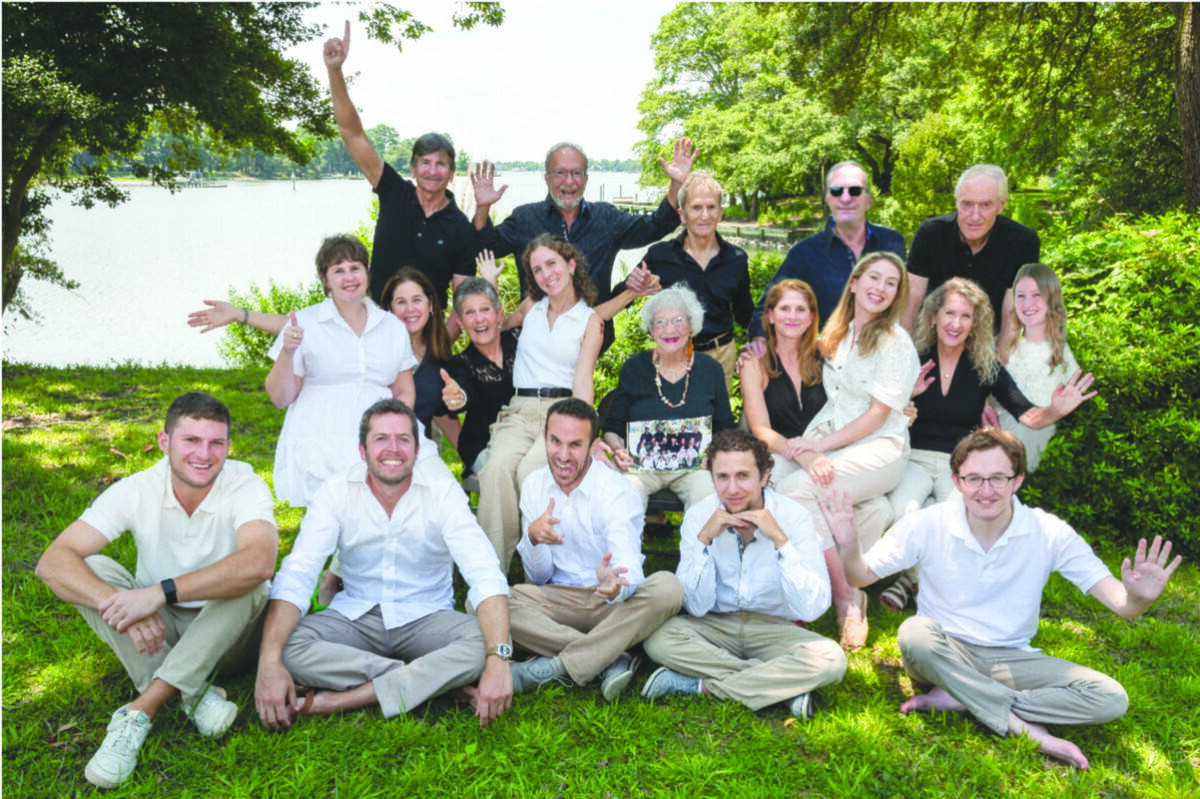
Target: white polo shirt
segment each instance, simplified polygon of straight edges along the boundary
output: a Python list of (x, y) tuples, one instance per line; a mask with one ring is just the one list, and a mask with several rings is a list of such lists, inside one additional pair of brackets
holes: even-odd
[(1089, 544), (1064, 521), (1040, 509), (1028, 508), (1013, 496), (1013, 518), (1007, 529), (989, 551), (985, 553), (968, 527), (963, 497), (956, 492), (948, 501), (905, 515), (864, 557), (867, 566), (880, 579), (917, 564), (919, 573), (918, 614), (937, 621), (948, 634), (972, 644), (1033, 650), (1029, 643), (1037, 630), (1042, 592), (1051, 572), (1057, 571), (1085, 593), (1112, 573), (1093, 552)]
[[(274, 525), (274, 502), (265, 481), (247, 463), (227, 459), (208, 494), (190, 517), (181, 506), (172, 489), (169, 461), (165, 456), (152, 467), (119, 480), (103, 492), (79, 518), (112, 541), (128, 530), (133, 535), (137, 550), (136, 583), (143, 588), (206, 567), (236, 552), (238, 528), (251, 521), (262, 520)], [(181, 607), (203, 607), (204, 601), (178, 602)]]

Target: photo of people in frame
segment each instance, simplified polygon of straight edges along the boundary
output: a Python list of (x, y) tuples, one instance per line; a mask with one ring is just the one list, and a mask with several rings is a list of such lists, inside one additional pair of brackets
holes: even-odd
[(649, 420), (628, 423), (628, 434), (626, 441), (632, 445), (630, 451), (634, 461), (633, 471), (660, 472), (676, 472), (700, 469), (704, 451), (713, 437), (711, 417), (706, 416), (678, 420)]

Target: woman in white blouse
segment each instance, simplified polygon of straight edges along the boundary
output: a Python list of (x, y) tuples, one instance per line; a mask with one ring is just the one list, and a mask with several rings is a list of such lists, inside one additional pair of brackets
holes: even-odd
[(316, 256), (317, 272), (327, 294), (325, 301), (293, 313), (268, 353), (276, 359), (264, 385), (274, 406), (288, 409), (276, 449), (273, 486), (278, 499), (305, 508), (322, 482), (358, 461), (358, 428), (363, 411), (378, 399), (395, 396), (411, 406), (415, 393), (411, 370), (416, 364), (403, 323), (368, 299), (368, 252), (358, 238), (343, 235), (326, 238)]
[[(829, 399), (807, 428), (796, 459), (804, 468), (779, 481), (778, 490), (802, 503), (812, 515), (825, 550), (843, 647), (853, 651), (866, 643), (866, 594), (846, 583), (841, 561), (819, 506), (829, 489), (847, 492), (854, 504), (886, 494), (899, 483), (909, 455), (907, 420), (904, 411), (920, 370), (916, 349), (898, 321), (908, 304), (909, 282), (903, 260), (888, 251), (865, 254), (855, 266), (840, 301), (817, 344), (824, 361), (822, 381)], [(863, 541), (864, 549), (874, 542)]]

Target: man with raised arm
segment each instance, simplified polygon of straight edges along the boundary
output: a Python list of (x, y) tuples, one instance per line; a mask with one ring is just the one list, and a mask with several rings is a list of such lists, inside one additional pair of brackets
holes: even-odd
[(866, 217), (873, 201), (868, 175), (860, 165), (853, 161), (843, 161), (833, 166), (826, 175), (824, 201), (831, 215), (822, 230), (798, 242), (790, 248), (784, 261), (763, 291), (758, 301), (748, 333), (752, 353), (758, 357), (765, 353), (766, 341), (761, 322), (764, 302), (771, 287), (784, 279), (799, 279), (812, 287), (817, 300), (817, 310), (822, 324), (830, 317), (838, 302), (855, 264), (865, 253), (888, 251), (905, 258), (904, 236), (896, 230), (868, 223)]
[(741, 703), (754, 710), (784, 701), (792, 714), (801, 720), (812, 717), (812, 691), (841, 680), (848, 662), (839, 644), (794, 624), (815, 619), (831, 606), (832, 591), (820, 541), (809, 513), (802, 506), (767, 487), (772, 461), (766, 445), (745, 430), (727, 430), (715, 434), (707, 451), (708, 465), (717, 492), (686, 511), (680, 533), (680, 560), (677, 573), (684, 590), (684, 613), (666, 622), (643, 644), (648, 655), (662, 667), (653, 672), (643, 687), (642, 696), (649, 699), (668, 694), (709, 694)]
[(861, 587), (916, 565), (919, 573), (918, 611), (900, 626), (898, 637), (904, 664), (914, 680), (935, 687), (902, 703), (900, 711), (966, 711), (998, 735), (1026, 733), (1044, 753), (1084, 770), (1089, 761), (1075, 744), (1052, 735), (1045, 725), (1100, 724), (1122, 716), (1129, 702), (1122, 685), (1095, 670), (1041, 653), (1029, 644), (1037, 629), (1042, 592), (1050, 573), (1055, 571), (1124, 618), (1137, 618), (1156, 600), (1182, 559), (1170, 560), (1171, 543), (1156, 537), (1148, 551), (1144, 538), (1139, 543), (1133, 563), (1125, 559), (1118, 581), (1071, 526), (1047, 512), (1023, 506), (1015, 496), (1025, 475), (1025, 448), (1010, 432), (985, 427), (965, 437), (952, 453), (951, 468), (957, 492), (949, 501), (905, 515), (868, 553), (862, 555), (852, 517), (843, 495), (824, 503), (850, 584)]
[[(344, 39), (331, 38), (324, 45), (324, 61), (328, 71), (336, 121), (347, 150), (379, 198), (379, 213), (371, 258), (370, 293), (379, 303), (385, 283), (402, 267), (411, 266), (426, 274), (437, 291), (443, 307), (449, 307), (447, 289), (475, 274), (476, 230), (456, 204), (453, 194), (446, 189), (455, 174), (455, 152), (453, 144), (442, 134), (428, 133), (420, 137), (413, 146), (410, 168), (413, 181), (406, 180), (381, 158), (367, 137), (358, 114), (349, 96), (342, 68), (349, 52), (350, 24), (347, 20)], [(453, 339), (460, 332), (452, 315), (447, 325)]]
[(1009, 192), (1007, 176), (1001, 167), (989, 164), (977, 164), (965, 170), (958, 179), (955, 189), (956, 212), (926, 219), (913, 237), (908, 267), (910, 283), (910, 303), (902, 323), (910, 333), (925, 295), (952, 277), (963, 277), (974, 281), (984, 288), (995, 312), (994, 330), (1001, 335), (1011, 327), (1012, 287), (1016, 272), (1025, 264), (1039, 262), (1040, 241), (1037, 233), (1001, 214), (1008, 200)]
[[(643, 266), (633, 270), (624, 284), (628, 291), (616, 292), (612, 282), (612, 269), (618, 250), (642, 247), (658, 241), (676, 229), (679, 221), (677, 193), (698, 154), (688, 138), (675, 141), (672, 161), (658, 160), (670, 180), (666, 196), (652, 215), (644, 216), (623, 211), (606, 202), (588, 202), (583, 197), (588, 178), (588, 159), (580, 145), (567, 142), (554, 144), (546, 153), (544, 178), (549, 192), (543, 201), (517, 206), (509, 216), (497, 226), (490, 219), (490, 207), (501, 198), (508, 186), (494, 187), (494, 166), (486, 161), (476, 164), (471, 176), (476, 200), (474, 227), (479, 230), (479, 247), (492, 250), (496, 257), (522, 253), (529, 242), (544, 233), (552, 233), (570, 242), (584, 254), (590, 275), (598, 290), (597, 308), (619, 295), (626, 304), (650, 290), (659, 281)], [(603, 348), (607, 348), (612, 342), (614, 326), (606, 324)], [(524, 272), (518, 271), (523, 296), (526, 289)], [(616, 311), (601, 315), (610, 320)]]
[[(116, 482), (54, 540), (36, 565), (36, 575), (60, 598), (76, 606), (90, 627), (113, 650), (133, 682), (139, 696), (114, 712), (104, 742), (85, 767), (87, 781), (102, 788), (116, 787), (129, 778), (156, 713), (178, 692), (185, 711), (202, 736), (223, 736), (236, 718), (237, 708), (211, 680), (216, 676), (252, 668), (278, 544), (271, 493), (262, 478), (246, 463), (226, 459), (230, 448), (230, 414), (225, 405), (208, 394), (192, 392), (178, 396), (170, 405), (157, 443), (166, 455), (153, 466)], [(128, 530), (137, 547), (136, 574), (99, 552)]]
[(616, 471), (593, 464), (589, 451), (597, 436), (599, 420), (591, 405), (575, 397), (556, 402), (549, 408), (544, 435), (548, 465), (526, 477), (521, 490), (523, 533), (517, 547), (530, 583), (512, 586), (510, 603), (514, 643), (540, 656), (512, 667), (514, 693), (530, 689), (549, 681), (569, 678), (582, 685), (602, 673), (601, 693), (605, 700), (614, 700), (631, 681), (637, 664), (627, 649), (643, 640), (680, 609), (684, 597), (677, 578), (667, 571), (644, 577), (640, 540), (644, 521), (641, 500), (629, 482)]
[[(509, 706), (512, 689), (506, 578), (500, 572), (494, 551), (468, 508), (466, 497), (452, 477), (416, 461), (419, 442), (415, 414), (401, 401), (387, 398), (374, 403), (362, 416), (359, 433), (361, 463), (326, 482), (318, 491), (305, 516), (292, 549), (275, 578), (262, 639), (255, 694), (259, 718), (267, 727), (288, 727), (295, 713), (329, 714), (378, 703), (386, 719), (410, 711), (429, 698), (479, 679), (478, 688), (467, 688), (482, 726), (488, 724)], [(324, 611), (304, 617), (321, 569), (335, 548), (340, 552), (343, 588)], [(477, 611), (477, 618), (453, 610), (453, 569), (456, 564), (469, 585), (468, 600)], [(326, 689), (298, 700), (296, 684)]]

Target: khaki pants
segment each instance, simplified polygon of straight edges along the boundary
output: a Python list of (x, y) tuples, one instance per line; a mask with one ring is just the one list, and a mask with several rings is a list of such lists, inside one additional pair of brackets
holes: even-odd
[(496, 551), (502, 572), (507, 573), (512, 557), (521, 534), (519, 506), (519, 489), (525, 477), (547, 463), (543, 433), (546, 415), (550, 406), (559, 400), (514, 396), (490, 428), (487, 460), (478, 474), (480, 488), (477, 519)]
[(714, 493), (715, 489), (711, 474), (705, 469), (679, 472), (630, 472), (625, 475), (637, 492), (642, 501), (643, 509), (647, 508), (650, 497), (659, 490), (669, 489), (675, 493), (683, 503), (685, 511), (695, 503)]
[(755, 710), (840, 681), (847, 666), (845, 654), (837, 643), (782, 618), (749, 611), (710, 613), (702, 617), (681, 615), (668, 620), (644, 644), (645, 651), (656, 662), (682, 673), (703, 678), (709, 692), (723, 699), (735, 700)]
[(736, 371), (737, 360), (739, 351), (733, 338), (730, 341), (714, 349), (701, 352), (716, 360), (721, 366), (724, 372), (726, 383), (727, 392), (731, 392), (732, 378)]
[(1048, 724), (1099, 724), (1118, 718), (1128, 709), (1128, 697), (1121, 685), (1111, 678), (1092, 669), (1041, 653), (1012, 648), (986, 647), (967, 643), (946, 634), (939, 623), (925, 617), (913, 616), (902, 623), (897, 636), (904, 665), (914, 680), (940, 687), (964, 705), (977, 720), (1000, 736), (1009, 732), (1009, 711), (1025, 721)]
[[(903, 474), (908, 457), (908, 444), (893, 436), (881, 436), (856, 443), (827, 454), (833, 462), (835, 478), (830, 488), (821, 487), (815, 484), (805, 469), (799, 469), (776, 483), (781, 493), (801, 503), (812, 515), (824, 549), (835, 546), (832, 536), (819, 504), (830, 489), (839, 489), (848, 492), (851, 502), (856, 506), (872, 498), (884, 496), (898, 484)], [(869, 543), (862, 541), (864, 550), (869, 548)]]
[(482, 634), (475, 618), (452, 610), (437, 611), (407, 624), (389, 630), (384, 626), (379, 605), (353, 622), (335, 610), (327, 610), (302, 618), (283, 650), (283, 663), (297, 684), (342, 691), (372, 681), (383, 714), (387, 719), (411, 710), (426, 700), (447, 690), (474, 682), (483, 673), (485, 656)]
[[(79, 605), (75, 606), (92, 629), (112, 650), (122, 664), (140, 695), (156, 677), (179, 690), (185, 707), (190, 707), (201, 697), (211, 675), (217, 672), (223, 675), (252, 670), (256, 667), (265, 609), (269, 598), (269, 586), (265, 583), (238, 598), (208, 600), (202, 608), (166, 606), (158, 611), (166, 626), (164, 646), (157, 655), (140, 655), (130, 635), (116, 631), (103, 620), (98, 610)], [(107, 556), (94, 554), (84, 560), (98, 578), (119, 591), (141, 588), (125, 568)]]
[(657, 572), (638, 585), (636, 592), (624, 602), (610, 603), (595, 595), (594, 587), (519, 584), (511, 588), (509, 601), (511, 633), (514, 643), (539, 655), (560, 657), (571, 679), (582, 685), (590, 681), (628, 648), (644, 640), (667, 619), (678, 613), (683, 603), (683, 590), (677, 578), (671, 572)]
[[(854, 513), (855, 525), (858, 532), (860, 543), (864, 552), (880, 539), (893, 519), (892, 508), (885, 496), (874, 496), (854, 504)], [(800, 465), (777, 454), (772, 454), (773, 462), (771, 481), (776, 487), (794, 473), (806, 471)], [(822, 538), (822, 547), (827, 550), (832, 544), (832, 539)], [(822, 527), (817, 527), (818, 533), (822, 535)]]
[(950, 473), (950, 454), (942, 452), (916, 449), (912, 450), (899, 484), (888, 496), (895, 519), (899, 519), (908, 514), (928, 505), (948, 499), (956, 490)]

